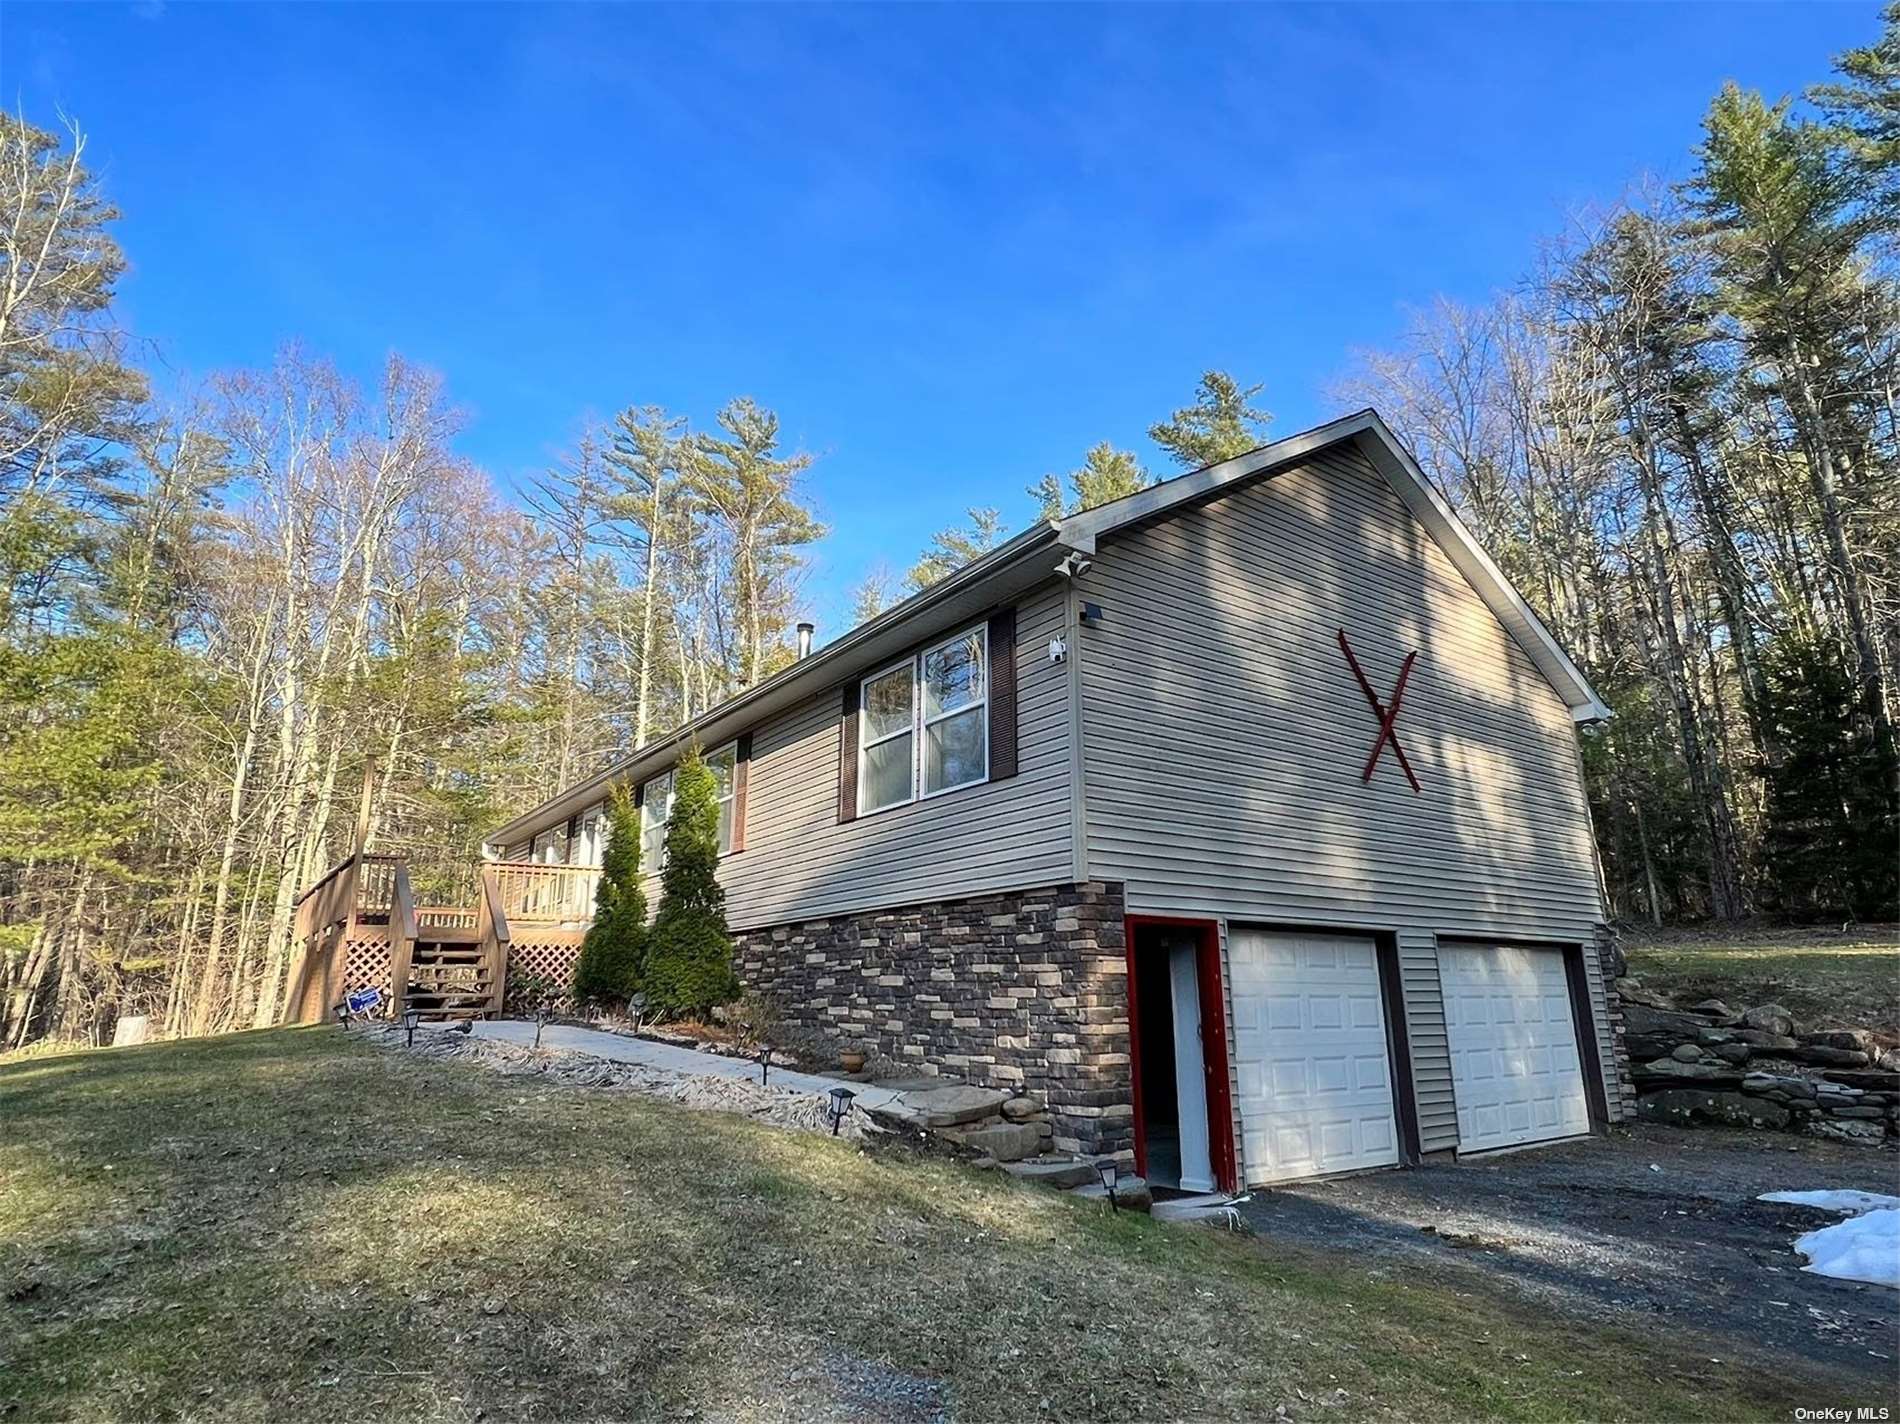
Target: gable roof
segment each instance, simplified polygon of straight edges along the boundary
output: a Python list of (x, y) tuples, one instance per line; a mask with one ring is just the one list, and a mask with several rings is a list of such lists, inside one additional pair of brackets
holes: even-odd
[(1377, 413), (1368, 408), (1220, 463), (1199, 469), (1061, 521), (1061, 544), (1084, 553), (1093, 553), (1096, 541), (1136, 523), (1163, 517), (1177, 508), (1217, 496), (1246, 481), (1263, 476), (1336, 445), (1352, 443), (1382, 475), (1566, 703), (1577, 723), (1606, 720), (1611, 714), (1579, 668), (1426, 477), (1410, 453)]
[(1092, 556), (1102, 539), (1276, 472), (1330, 447), (1351, 443), (1382, 474), (1564, 701), (1578, 723), (1605, 720), (1612, 714), (1565, 651), (1429, 482), (1412, 457), (1375, 411), (1366, 409), (1064, 519), (1042, 520), (971, 563), (787, 667), (491, 832), (490, 845), (515, 844), (598, 803), (613, 782), (642, 780), (667, 768), (687, 743), (716, 748), (777, 712), (880, 665), (932, 636), (973, 620), (997, 605), (1070, 570), (1070, 555)]

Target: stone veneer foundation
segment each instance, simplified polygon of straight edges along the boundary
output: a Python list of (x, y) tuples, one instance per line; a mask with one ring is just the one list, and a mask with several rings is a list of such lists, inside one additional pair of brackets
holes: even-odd
[(1084, 882), (848, 915), (735, 933), (737, 966), (746, 985), (771, 1000), (788, 1026), (934, 1073), (1042, 1097), (1050, 1113), (1057, 1150), (1100, 1154), (1132, 1151), (1132, 1085), (1122, 886)]

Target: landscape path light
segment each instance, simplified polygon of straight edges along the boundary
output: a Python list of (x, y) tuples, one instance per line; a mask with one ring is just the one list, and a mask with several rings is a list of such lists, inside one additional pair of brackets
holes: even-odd
[(830, 1089), (828, 1111), (831, 1121), (833, 1136), (837, 1136), (842, 1122), (851, 1110), (853, 1100), (857, 1095), (851, 1090), (842, 1086)]
[(420, 1020), (420, 1010), (411, 1006), (403, 1010), (402, 1021), (406, 1037), (406, 1046), (413, 1047), (414, 1034)]
[(1095, 1165), (1103, 1187), (1110, 1201), (1112, 1210), (1119, 1211), (1116, 1189), (1118, 1177), (1118, 1168), (1115, 1162), (1109, 1159), (1099, 1159)]

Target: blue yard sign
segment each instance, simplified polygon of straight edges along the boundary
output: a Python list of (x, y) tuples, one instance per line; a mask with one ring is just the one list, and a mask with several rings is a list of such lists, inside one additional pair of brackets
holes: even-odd
[(366, 1015), (379, 1006), (383, 997), (381, 989), (374, 987), (369, 987), (349, 993), (346, 1000), (346, 1007), (351, 1014)]

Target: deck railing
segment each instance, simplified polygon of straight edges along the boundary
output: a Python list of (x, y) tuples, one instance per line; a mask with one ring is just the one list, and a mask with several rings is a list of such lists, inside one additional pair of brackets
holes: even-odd
[(335, 928), (347, 928), (361, 922), (387, 923), (395, 903), (397, 856), (378, 853), (361, 853), (344, 858), (300, 895), (296, 905), (296, 936), (301, 941)]
[(526, 924), (583, 926), (593, 918), (595, 890), (601, 873), (597, 868), (499, 861), (486, 867), (486, 876), (496, 885), (500, 905), (508, 920), (517, 925)]

